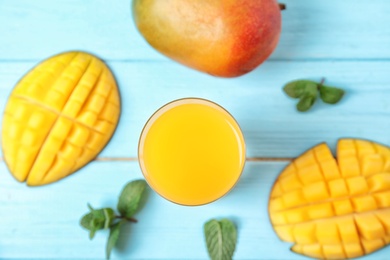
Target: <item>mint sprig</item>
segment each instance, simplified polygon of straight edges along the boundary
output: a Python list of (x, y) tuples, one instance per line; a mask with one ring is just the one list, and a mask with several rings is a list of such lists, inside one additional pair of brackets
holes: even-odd
[(134, 180), (136, 181), (129, 182), (123, 189), (119, 197), (117, 208), (120, 214), (116, 215), (114, 210), (111, 208), (94, 209), (88, 204), (90, 212), (86, 214), (81, 218), (80, 223), (81, 226), (89, 231), (89, 236), (92, 240), (97, 230), (109, 229), (110, 232), (106, 247), (106, 258), (109, 259), (112, 250), (115, 246), (119, 238), (120, 229), (123, 224), (127, 222), (136, 222), (138, 221), (132, 217), (137, 212), (142, 197), (144, 196), (147, 185), (144, 180)]
[(231, 260), (233, 256), (235, 250), (237, 239), (237, 233), (236, 228), (233, 222), (227, 219), (218, 220), (212, 219), (204, 224), (204, 231), (208, 252), (210, 259), (215, 260)]
[(320, 83), (308, 80), (297, 80), (287, 83), (283, 88), (284, 92), (289, 96), (293, 98), (298, 98), (299, 102), (297, 103), (296, 107), (298, 111), (303, 112), (308, 111), (314, 104), (319, 96), (323, 102), (330, 104), (336, 104), (341, 100), (345, 93), (345, 91), (339, 88), (327, 86), (323, 84), (325, 80), (324, 78)]

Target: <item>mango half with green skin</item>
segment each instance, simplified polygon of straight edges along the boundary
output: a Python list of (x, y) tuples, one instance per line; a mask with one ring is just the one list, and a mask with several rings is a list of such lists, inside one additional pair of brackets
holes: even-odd
[(2, 146), (4, 159), (12, 175), (20, 182), (26, 181), (31, 186), (48, 184), (64, 178), (82, 167), (95, 158), (108, 142), (115, 130), (119, 119), (120, 111), (120, 99), (118, 89), (114, 78), (108, 67), (100, 59), (90, 54), (76, 51), (59, 54), (43, 61), (25, 75), (17, 84), (10, 95), (6, 105), (2, 125)]
[(163, 54), (180, 63), (197, 70), (219, 77), (235, 77), (240, 76), (251, 71), (267, 59), (276, 47), (281, 30), (281, 14), (279, 4), (274, 0), (210, 0), (206, 1), (192, 0), (133, 0), (133, 13), (135, 24), (140, 32), (150, 45)]
[(297, 253), (319, 259), (345, 259), (359, 257), (375, 251), (390, 243), (390, 148), (373, 142), (357, 139), (342, 139), (338, 141), (337, 152), (337, 162), (326, 144), (320, 144), (301, 155), (285, 168), (276, 181), (270, 195), (269, 208), (269, 213), (272, 224), (278, 236), (284, 241), (294, 243), (291, 249)]

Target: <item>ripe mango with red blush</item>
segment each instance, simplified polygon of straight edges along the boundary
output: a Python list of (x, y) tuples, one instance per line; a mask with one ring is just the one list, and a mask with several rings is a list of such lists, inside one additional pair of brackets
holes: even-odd
[(133, 0), (133, 13), (136, 26), (148, 43), (154, 48), (168, 57), (182, 64), (205, 73), (221, 77), (237, 77), (253, 70), (268, 58), (275, 48), (278, 42), (281, 30), (281, 14), (280, 7), (275, 0), (217, 0), (205, 1), (183, 0)]

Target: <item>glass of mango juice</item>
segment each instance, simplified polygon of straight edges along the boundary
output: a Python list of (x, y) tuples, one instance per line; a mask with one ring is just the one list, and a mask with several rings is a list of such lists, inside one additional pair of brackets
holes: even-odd
[(216, 103), (200, 98), (184, 98), (168, 103), (156, 111), (146, 123), (139, 139), (138, 156), (141, 169), (146, 180), (153, 190), (169, 201), (182, 205), (189, 206), (203, 205), (215, 201), (229, 192), (236, 184), (243, 170), (245, 162), (245, 141), (239, 125), (227, 111)]

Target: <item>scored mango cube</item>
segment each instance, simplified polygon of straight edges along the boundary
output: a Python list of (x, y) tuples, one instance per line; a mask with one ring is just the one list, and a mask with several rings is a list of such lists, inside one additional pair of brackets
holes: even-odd
[(290, 208), (298, 206), (305, 203), (306, 201), (302, 192), (302, 190), (295, 190), (291, 192), (289, 192), (287, 193), (282, 196), (283, 202), (283, 206), (286, 208)]
[(338, 243), (334, 244), (329, 244), (328, 246), (326, 243), (323, 247), (323, 253), (326, 258), (331, 259), (344, 259), (345, 257), (343, 246), (341, 243)]
[(316, 229), (316, 224), (311, 222), (307, 222), (309, 223), (298, 224), (294, 226), (293, 231), (293, 236), (295, 240), (298, 244), (312, 244), (317, 242), (315, 231)]
[(356, 176), (358, 177), (347, 178), (346, 181), (348, 187), (349, 193), (352, 196), (357, 195), (366, 194), (369, 190), (366, 179), (362, 176)]
[(284, 215), (287, 220), (289, 224), (300, 223), (308, 221), (310, 219), (305, 208), (296, 208), (283, 213), (285, 214)]
[(303, 167), (298, 170), (298, 174), (299, 178), (305, 185), (317, 182), (323, 180), (323, 176), (320, 167), (316, 164), (311, 164), (313, 165), (308, 165)]
[(380, 221), (384, 227), (387, 235), (390, 235), (390, 209), (386, 209), (384, 210), (380, 210), (375, 213), (375, 215)]
[(390, 190), (390, 175), (387, 173), (381, 173), (377, 174), (368, 178), (367, 182), (370, 189), (373, 192), (383, 191)]
[(386, 233), (379, 219), (373, 214), (357, 214), (359, 215), (355, 215), (355, 219), (359, 232), (363, 238), (367, 240), (371, 240), (384, 237)]
[(359, 234), (353, 216), (349, 216), (341, 218), (340, 218), (336, 220), (341, 240), (345, 245), (353, 243), (359, 243), (360, 241)]
[(337, 223), (336, 223), (332, 221), (322, 221), (318, 223), (316, 231), (317, 240), (322, 244), (336, 244), (341, 242), (341, 237), (340, 239)]
[(340, 173), (337, 164), (336, 160), (334, 159), (332, 154), (329, 148), (326, 144), (321, 144), (313, 148), (316, 157), (318, 162), (321, 169), (322, 174), (325, 179), (325, 180), (329, 181), (331, 180), (340, 178)]
[(343, 245), (345, 253), (347, 258), (355, 258), (364, 255), (363, 249), (362, 248), (360, 244), (360, 242), (356, 243), (351, 243), (345, 244)]
[(357, 154), (359, 157), (363, 157), (367, 155), (369, 155), (376, 154), (376, 150), (374, 145), (372, 142), (365, 140), (353, 140), (354, 144), (356, 148)]
[(101, 60), (90, 54), (76, 51), (59, 54), (43, 61), (24, 76), (15, 87), (10, 96), (6, 106), (2, 126), (2, 143), (5, 161), (10, 171), (16, 179), (22, 182), (26, 180), (28, 185), (42, 185), (54, 182), (69, 175), (86, 164), (99, 154), (113, 134), (119, 119), (120, 109), (119, 91), (111, 71)]
[(351, 199), (354, 207), (354, 211), (357, 212), (364, 212), (376, 210), (378, 207), (375, 199), (370, 195), (367, 195), (365, 196), (353, 198)]
[(381, 248), (385, 245), (384, 241), (382, 239), (378, 239), (368, 240), (363, 239), (362, 242), (363, 247), (366, 253), (367, 254), (368, 254), (377, 250)]
[(327, 218), (334, 216), (335, 214), (333, 210), (332, 203), (328, 202), (325, 203), (309, 205), (307, 211), (308, 209), (308, 214), (310, 217), (310, 219), (314, 220), (318, 219)]
[(303, 188), (303, 194), (307, 202), (315, 202), (323, 200), (329, 198), (328, 188), (326, 183), (322, 181), (321, 181), (314, 183), (310, 184)]
[(382, 171), (384, 167), (384, 161), (381, 155), (379, 154), (367, 154), (369, 155), (362, 156), (361, 159), (361, 163), (362, 175), (367, 176), (369, 176), (377, 173)]
[(346, 157), (341, 157), (339, 161), (339, 166), (341, 174), (344, 178), (348, 177), (352, 177), (361, 175), (361, 169), (360, 171), (359, 161), (357, 157), (355, 156), (344, 156)]
[(331, 197), (334, 198), (346, 197), (349, 193), (348, 188), (346, 182), (346, 180), (342, 179), (337, 179), (329, 182), (328, 183), (329, 188)]
[(390, 148), (385, 146), (364, 140), (352, 139), (343, 139), (338, 141), (337, 150), (337, 161), (332, 155), (329, 148), (323, 143), (306, 152), (291, 163), (280, 175), (274, 185), (276, 190), (272, 189), (270, 198), (269, 209), (270, 218), (280, 220), (272, 222), (275, 230), (282, 240), (294, 243), (290, 250), (300, 254), (321, 259), (342, 259), (359, 257), (377, 250), (390, 243)]
[(354, 213), (354, 209), (352, 204), (350, 200), (348, 199), (345, 199), (341, 200), (337, 200), (333, 202), (333, 207), (335, 211), (335, 214), (339, 216), (342, 215), (344, 215)]
[(310, 244), (306, 245), (303, 245), (302, 252), (300, 252), (308, 256), (315, 258), (323, 258), (324, 256), (323, 251), (320, 244)]

